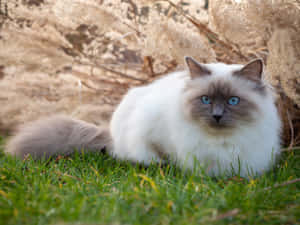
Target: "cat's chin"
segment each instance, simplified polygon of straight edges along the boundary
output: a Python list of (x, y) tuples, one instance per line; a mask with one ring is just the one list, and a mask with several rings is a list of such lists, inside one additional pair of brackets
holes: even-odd
[(231, 126), (221, 123), (210, 122), (206, 124), (205, 125), (204, 127), (202, 123), (201, 125), (201, 129), (207, 133), (207, 134), (215, 136), (229, 136), (233, 134), (235, 130), (236, 129), (232, 126)]

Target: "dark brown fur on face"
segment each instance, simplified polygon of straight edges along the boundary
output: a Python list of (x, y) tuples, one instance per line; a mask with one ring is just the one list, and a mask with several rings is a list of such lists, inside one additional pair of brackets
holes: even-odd
[[(188, 104), (190, 115), (193, 119), (203, 122), (207, 125), (213, 128), (218, 129), (232, 129), (240, 125), (241, 122), (246, 123), (252, 123), (255, 119), (255, 113), (253, 112), (258, 112), (258, 109), (255, 103), (243, 96), (240, 95), (239, 92), (234, 89), (231, 84), (223, 81), (217, 81), (209, 84), (206, 89), (190, 100)], [(236, 105), (232, 105), (228, 104), (228, 99), (234, 96), (240, 98), (240, 102)], [(211, 101), (211, 104), (204, 104), (200, 98), (204, 95), (209, 97)], [(221, 118), (218, 122), (214, 116), (215, 109), (222, 111)]]
[[(239, 127), (244, 124), (248, 125), (256, 120), (259, 116), (260, 111), (255, 99), (265, 96), (266, 88), (262, 81), (263, 65), (263, 61), (260, 59), (253, 60), (241, 68), (233, 71), (228, 76), (220, 77), (215, 77), (212, 71), (209, 70), (207, 66), (199, 63), (190, 57), (185, 57), (186, 63), (189, 70), (191, 80), (187, 84), (185, 88), (185, 103), (184, 107), (185, 113), (191, 119), (200, 123), (202, 128), (206, 128), (207, 132), (217, 134), (225, 133)], [(236, 96), (239, 100), (239, 104), (234, 105), (229, 104), (229, 99)], [(210, 101), (208, 104), (203, 103), (202, 98), (204, 96), (208, 97)], [(252, 97), (254, 93), (256, 97)]]
[[(200, 125), (198, 126), (209, 135), (220, 135), (224, 136), (231, 135), (241, 127), (244, 126), (248, 127), (250, 125), (255, 123), (260, 117), (261, 113), (258, 104), (253, 100), (256, 98), (263, 97), (259, 92), (257, 92), (248, 85), (246, 81), (241, 80), (237, 83), (223, 79), (211, 81), (206, 84), (206, 80), (198, 79), (198, 80), (187, 84), (185, 91), (186, 95), (185, 96), (184, 106), (185, 115), (195, 123)], [(233, 106), (228, 104), (228, 99), (233, 96), (241, 98), (239, 104)], [(218, 122), (214, 116), (214, 108), (222, 108), (222, 117)], [(204, 95), (208, 96), (211, 100), (211, 104), (204, 104), (200, 98)], [(249, 96), (255, 94), (255, 98)]]

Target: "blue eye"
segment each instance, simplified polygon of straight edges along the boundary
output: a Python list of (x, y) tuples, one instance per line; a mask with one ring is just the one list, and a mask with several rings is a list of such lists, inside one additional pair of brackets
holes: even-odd
[(239, 104), (240, 100), (240, 98), (238, 97), (230, 97), (228, 101), (228, 104), (231, 105), (235, 105)]
[(211, 104), (211, 101), (208, 96), (205, 95), (201, 97), (201, 100), (203, 104)]

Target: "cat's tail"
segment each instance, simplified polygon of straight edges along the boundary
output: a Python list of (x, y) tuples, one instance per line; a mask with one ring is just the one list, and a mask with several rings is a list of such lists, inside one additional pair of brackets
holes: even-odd
[(111, 147), (111, 137), (107, 128), (100, 128), (92, 124), (87, 123), (83, 121), (74, 119), (64, 116), (52, 116), (48, 118), (42, 119), (26, 124), (17, 131), (16, 135), (11, 138), (6, 145), (5, 152), (23, 158), (30, 154), (34, 159), (47, 158), (54, 155), (68, 155), (76, 151), (83, 151), (81, 150), (97, 152)]

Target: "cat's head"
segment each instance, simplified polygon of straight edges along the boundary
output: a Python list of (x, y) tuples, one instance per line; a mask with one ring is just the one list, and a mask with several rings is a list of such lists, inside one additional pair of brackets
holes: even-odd
[(245, 65), (228, 65), (220, 63), (216, 64), (202, 64), (187, 56), (185, 59), (188, 69), (191, 78), (187, 81), (183, 96), (184, 102), (183, 108), (187, 117), (194, 122), (199, 124), (201, 128), (213, 135), (228, 133), (244, 125), (248, 126), (252, 123), (255, 123), (261, 116), (261, 108), (268, 93), (267, 87), (262, 80), (263, 68), (263, 63), (261, 59), (254, 60)]

